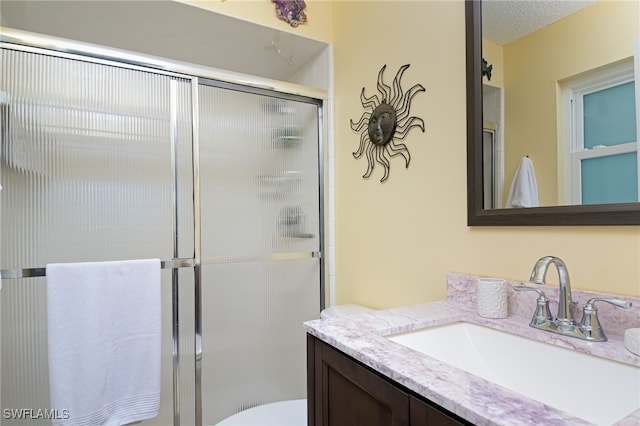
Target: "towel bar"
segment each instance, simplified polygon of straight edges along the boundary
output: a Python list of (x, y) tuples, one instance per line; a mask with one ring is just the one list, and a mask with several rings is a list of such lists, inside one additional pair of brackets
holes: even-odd
[[(46, 276), (46, 268), (27, 268), (23, 269), (6, 269), (0, 270), (0, 275), (2, 279), (14, 279), (25, 278), (42, 277)], [(195, 266), (195, 259), (190, 258), (186, 259), (176, 259), (161, 261), (161, 268), (166, 269), (187, 268)]]

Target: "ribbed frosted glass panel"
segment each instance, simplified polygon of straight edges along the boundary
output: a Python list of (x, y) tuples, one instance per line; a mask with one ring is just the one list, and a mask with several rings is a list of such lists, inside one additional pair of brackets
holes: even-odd
[(202, 376), (203, 424), (212, 425), (239, 411), (270, 402), (306, 398), (306, 341), (302, 321), (319, 318), (319, 259), (300, 259), (294, 260), (212, 265), (205, 265), (202, 271), (203, 283), (203, 359)]
[(317, 105), (208, 86), (199, 86), (201, 212), (202, 216), (202, 304), (203, 308), (202, 329), (203, 360), (202, 365), (203, 424), (214, 424), (239, 411), (269, 402), (304, 398), (306, 393), (305, 335), (301, 323), (305, 320), (318, 317), (320, 305), (320, 261), (316, 258), (270, 261), (248, 261), (256, 256), (268, 256), (274, 253), (306, 253), (319, 251), (318, 111)]
[[(3, 130), (0, 151), (0, 182), (4, 189), (0, 192), (2, 241), (0, 266), (4, 269), (43, 267), (50, 263), (152, 258), (169, 259), (173, 258), (174, 206), (184, 215), (179, 226), (192, 232), (191, 196), (191, 165), (189, 119), (177, 119), (177, 113), (190, 111), (190, 82), (151, 73), (39, 54), (2, 50), (0, 81), (3, 103)], [(46, 332), (46, 287), (44, 278), (4, 280), (0, 293), (2, 335), (1, 364), (2, 408), (49, 408)], [(171, 424), (173, 420), (172, 406), (171, 271), (162, 271), (163, 351), (162, 405), (160, 417), (153, 421), (157, 424)], [(32, 424), (33, 420), (20, 421), (3, 419), (3, 424)], [(182, 138), (174, 152), (174, 134)], [(177, 180), (172, 167), (174, 157), (177, 161)], [(174, 181), (178, 181), (178, 196), (174, 196)]]
[(316, 105), (200, 85), (200, 167), (202, 203), (202, 232), (204, 236), (212, 235), (216, 238), (202, 238), (202, 257), (252, 255), (276, 252), (317, 251), (319, 246), (318, 114)]
[(179, 322), (179, 367), (178, 371), (179, 375), (179, 410), (180, 424), (185, 425), (195, 425), (195, 373), (195, 323), (194, 308), (195, 304), (194, 289), (194, 269), (179, 269), (179, 309), (180, 313)]
[[(176, 178), (175, 182), (176, 190), (178, 237), (178, 258), (194, 258), (194, 234), (193, 167), (193, 126), (192, 93), (191, 83), (184, 82), (179, 80), (173, 80), (175, 93), (171, 99), (176, 111), (172, 115), (175, 119), (175, 134), (177, 138), (177, 143), (175, 148), (176, 162)], [(193, 282), (193, 273), (191, 273), (191, 278)], [(190, 311), (193, 313), (193, 304)]]
[(9, 96), (9, 131), (2, 145), (3, 213), (3, 244), (12, 250), (3, 250), (3, 268), (44, 266), (47, 262), (81, 261), (132, 258), (141, 256), (166, 258), (171, 256), (173, 190), (171, 158), (169, 78), (120, 68), (32, 54), (7, 51), (4, 60), (3, 89)]

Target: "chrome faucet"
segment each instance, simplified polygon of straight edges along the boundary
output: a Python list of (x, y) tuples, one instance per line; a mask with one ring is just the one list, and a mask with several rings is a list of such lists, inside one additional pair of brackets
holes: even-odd
[(607, 341), (606, 336), (598, 319), (595, 303), (600, 301), (609, 303), (615, 306), (627, 309), (631, 307), (631, 303), (615, 299), (601, 298), (593, 298), (588, 300), (583, 310), (583, 316), (580, 324), (576, 325), (573, 314), (573, 305), (570, 282), (567, 268), (565, 264), (560, 258), (552, 256), (544, 256), (537, 261), (531, 273), (530, 282), (538, 284), (546, 284), (545, 279), (549, 265), (553, 263), (556, 267), (559, 275), (559, 297), (557, 318), (553, 318), (549, 311), (549, 300), (543, 291), (537, 288), (515, 284), (512, 288), (516, 291), (533, 291), (538, 294), (537, 305), (530, 324), (531, 327), (559, 334), (591, 341)]
[(546, 274), (550, 265), (555, 264), (559, 277), (559, 289), (558, 312), (555, 320), (560, 324), (565, 325), (571, 325), (575, 324), (573, 312), (573, 305), (569, 275), (566, 265), (560, 258), (553, 256), (546, 256), (539, 259), (534, 266), (531, 274), (530, 281), (537, 284), (546, 284)]

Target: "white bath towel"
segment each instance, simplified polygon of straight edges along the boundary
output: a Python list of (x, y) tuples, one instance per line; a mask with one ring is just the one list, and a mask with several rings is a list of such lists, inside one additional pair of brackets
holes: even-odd
[(538, 192), (536, 178), (532, 161), (527, 157), (523, 157), (513, 179), (508, 196), (506, 207), (510, 208), (517, 207), (538, 207), (539, 205)]
[(47, 284), (48, 347), (51, 407), (58, 414), (52, 424), (69, 426), (122, 425), (147, 419), (157, 416), (160, 400), (160, 349), (161, 336), (160, 261), (156, 259), (127, 261), (49, 264), (46, 271)]

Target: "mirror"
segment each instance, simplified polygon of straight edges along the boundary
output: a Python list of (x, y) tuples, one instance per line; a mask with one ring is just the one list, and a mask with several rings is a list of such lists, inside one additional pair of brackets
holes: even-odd
[[(557, 177), (564, 175), (563, 148), (553, 147), (543, 151), (540, 139), (564, 140), (566, 136), (564, 126), (557, 124), (570, 121), (563, 105), (564, 95), (569, 84), (578, 84), (586, 71), (571, 72), (549, 82), (551, 86), (549, 105), (542, 107), (537, 104), (536, 117), (526, 116), (524, 121), (538, 123), (538, 130), (544, 130), (551, 137), (538, 138), (534, 146), (520, 147), (509, 154), (510, 143), (508, 118), (517, 114), (509, 112), (506, 102), (503, 114), (505, 123), (497, 123), (494, 128), (504, 128), (504, 158), (502, 200), (507, 198), (513, 176), (523, 158), (528, 154), (533, 163), (539, 188), (539, 207), (526, 207), (506, 208), (498, 202), (496, 208), (490, 208), (490, 185), (482, 183), (484, 174), (497, 180), (501, 177), (487, 173), (484, 160), (487, 156), (483, 147), (483, 133), (487, 126), (491, 131), (492, 123), (485, 126), (485, 115), (482, 110), (485, 96), (490, 102), (496, 99), (495, 93), (487, 92), (487, 86), (500, 89), (500, 84), (505, 82), (503, 62), (509, 63), (514, 61), (501, 59), (493, 65), (489, 59), (483, 69), (492, 66), (493, 82), (483, 75), (482, 1), (466, 1), (467, 87), (467, 146), (468, 222), (469, 226), (494, 225), (640, 225), (640, 202), (606, 202), (587, 204), (579, 204), (567, 201), (566, 183)], [(531, 64), (521, 61), (531, 74), (541, 71), (559, 57), (566, 54), (557, 41), (550, 39), (544, 61)], [(534, 103), (521, 95), (509, 97), (503, 94), (512, 86), (502, 87), (503, 99), (526, 106)], [(614, 68), (625, 63), (624, 57), (607, 61)], [(608, 37), (602, 35), (595, 38), (600, 43), (608, 42)], [(527, 93), (540, 91), (530, 84)], [(633, 40), (628, 40), (631, 45), (630, 55), (633, 56)], [(601, 65), (594, 67), (602, 70), (610, 67)], [(636, 3), (632, 2), (601, 2), (606, 3)], [(485, 42), (488, 57), (490, 52)], [(520, 2), (498, 2), (503, 4)], [(534, 2), (551, 4), (553, 2)], [(540, 118), (540, 114), (548, 118)]]

